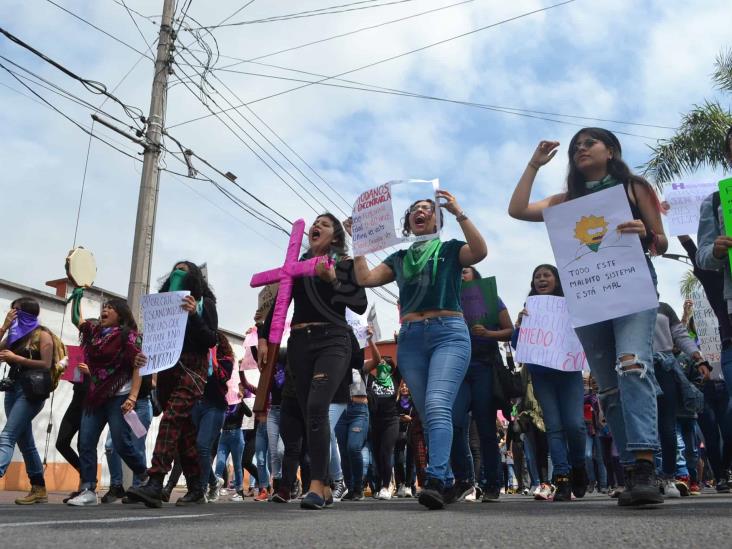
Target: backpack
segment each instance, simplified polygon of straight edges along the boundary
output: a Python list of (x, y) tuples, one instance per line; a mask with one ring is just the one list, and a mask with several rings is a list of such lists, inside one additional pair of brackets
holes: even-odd
[(59, 380), (64, 371), (64, 366), (61, 360), (66, 357), (66, 349), (65, 345), (58, 336), (57, 336), (50, 330), (43, 326), (39, 326), (31, 335), (25, 347), (30, 351), (40, 351), (40, 335), (42, 330), (51, 336), (53, 344), (52, 361), (50, 370), (51, 378), (51, 391), (55, 390), (58, 386)]

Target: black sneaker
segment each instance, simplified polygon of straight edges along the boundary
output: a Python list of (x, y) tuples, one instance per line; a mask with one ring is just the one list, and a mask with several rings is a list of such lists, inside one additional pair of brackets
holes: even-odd
[(570, 474), (571, 492), (576, 498), (580, 498), (584, 497), (587, 491), (589, 482), (588, 479), (586, 467), (582, 466), (580, 467), (573, 467)]
[(68, 503), (68, 501), (76, 497), (81, 494), (81, 491), (73, 491), (71, 494), (62, 500), (64, 504)]
[(341, 501), (349, 492), (347, 488), (343, 479), (341, 479), (336, 481), (331, 485), (332, 493), (333, 500), (337, 502)]
[(451, 489), (451, 495), (444, 494), (445, 503), (452, 503), (458, 501), (463, 501), (469, 494), (473, 493), (475, 486), (474, 482), (467, 480), (460, 480), (455, 483)]
[(151, 476), (148, 480), (146, 484), (138, 487), (131, 487), (128, 491), (128, 497), (133, 497), (144, 503), (147, 507), (154, 508), (158, 508), (162, 507), (162, 502), (161, 497), (163, 488), (162, 487), (162, 479), (158, 476)]
[(276, 503), (287, 503), (290, 501), (291, 491), (290, 487), (280, 486), (278, 490), (273, 494), (269, 501)]
[(354, 500), (354, 491), (352, 490), (348, 490), (344, 496), (342, 497), (341, 501), (350, 501)]
[(720, 479), (716, 482), (716, 492), (719, 493), (730, 493), (730, 485), (728, 479), (724, 478)]
[(308, 492), (303, 498), (300, 503), (300, 507), (303, 509), (312, 510), (322, 510), (326, 505), (326, 500), (313, 492)]
[(124, 489), (121, 485), (112, 485), (109, 489), (104, 495), (101, 499), (101, 503), (107, 504), (112, 503), (120, 499), (124, 498), (126, 493)]
[(362, 501), (364, 498), (363, 489), (361, 488), (354, 488), (354, 490), (350, 498), (353, 501)]
[(492, 487), (485, 487), (482, 497), (482, 502), (497, 502), (500, 496), (500, 492), (499, 487), (496, 486)]
[(296, 479), (292, 490), (291, 491), (291, 495), (290, 499), (299, 499), (302, 494), (302, 484), (300, 479)]
[(167, 485), (162, 489), (161, 496), (161, 500), (166, 503), (169, 502), (174, 487), (169, 485)]
[(432, 478), (428, 478), (423, 487), (418, 499), (419, 503), (431, 510), (444, 509), (445, 503), (443, 496), (444, 488), (443, 483), (436, 479)]
[(552, 500), (555, 502), (566, 502), (571, 501), (572, 495), (572, 488), (570, 478), (564, 475), (557, 475), (552, 483), (556, 486), (555, 487)]
[(634, 505), (657, 504), (663, 503), (664, 499), (660, 491), (659, 483), (656, 474), (655, 464), (651, 461), (638, 459), (633, 466), (632, 481), (629, 491), (626, 484), (626, 490), (629, 494), (630, 501), (627, 505)]
[(175, 505), (180, 507), (184, 506), (206, 504), (207, 500), (205, 492), (197, 482), (191, 483), (194, 488), (189, 488), (186, 494), (177, 500)]

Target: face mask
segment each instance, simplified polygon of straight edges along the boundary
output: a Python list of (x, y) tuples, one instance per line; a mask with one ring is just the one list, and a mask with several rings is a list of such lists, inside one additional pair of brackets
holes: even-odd
[(18, 309), (16, 318), (12, 323), (9, 329), (7, 344), (11, 345), (16, 341), (20, 339), (35, 329), (39, 326), (39, 322), (36, 316)]
[(169, 291), (180, 291), (185, 289), (183, 284), (185, 279), (188, 274), (187, 272), (180, 269), (176, 269), (171, 272), (169, 279)]

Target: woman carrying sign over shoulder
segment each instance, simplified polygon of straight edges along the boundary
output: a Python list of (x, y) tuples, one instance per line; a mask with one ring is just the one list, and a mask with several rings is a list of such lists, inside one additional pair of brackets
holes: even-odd
[[(452, 482), (449, 463), (453, 432), (452, 407), (470, 362), (470, 335), (462, 314), (460, 302), (462, 269), (480, 261), (487, 256), (486, 242), (459, 206), (454, 196), (446, 191), (438, 189), (439, 206), (456, 216), (467, 242), (457, 240), (441, 241), (438, 236), (431, 240), (414, 243), (409, 249), (396, 251), (371, 271), (362, 255), (355, 258), (355, 272), (359, 285), (366, 287), (380, 286), (396, 280), (399, 288), (401, 320), (397, 362), (402, 375), (410, 389), (419, 414), (424, 423), (429, 452), (429, 463), (426, 481), (419, 498), (421, 504), (431, 509), (441, 509), (452, 497), (446, 493), (446, 484)], [(422, 236), (438, 232), (435, 202), (431, 199), (415, 201), (405, 213), (403, 235)]]
[[(202, 473), (208, 476), (209, 471), (202, 472), (196, 447), (196, 430), (192, 418), (193, 407), (203, 396), (209, 369), (209, 350), (218, 343), (217, 331), (218, 325), (216, 299), (200, 269), (194, 262), (182, 261), (177, 263), (161, 287), (159, 292), (189, 291), (190, 295), (184, 297), (181, 306), (188, 314), (181, 356), (176, 366), (158, 373), (157, 384), (158, 398), (163, 409), (147, 484), (128, 489), (128, 497), (153, 508), (162, 506), (163, 482), (166, 474), (171, 470), (174, 459), (179, 459), (186, 479), (187, 493), (177, 501), (177, 505), (206, 502), (200, 481)], [(138, 354), (138, 364), (143, 367), (147, 358)]]
[[(526, 364), (533, 384), (534, 394), (542, 410), (553, 468), (553, 478), (552, 483), (556, 488), (553, 495), (553, 501), (571, 501), (572, 494), (578, 498), (584, 497), (588, 483), (585, 457), (586, 433), (584, 418), (584, 385), (581, 371), (564, 371), (533, 364)], [(543, 264), (536, 267), (532, 275), (530, 296), (545, 295), (563, 297), (564, 295), (557, 269), (552, 265)], [(524, 310), (519, 316), (518, 327), (524, 316), (530, 314)], [(514, 345), (518, 338), (519, 328), (514, 333)]]
[[(654, 308), (579, 328), (576, 332), (585, 351), (591, 371), (600, 388), (599, 397), (626, 470), (626, 490), (618, 505), (636, 505), (648, 503), (662, 503), (663, 499), (657, 485), (653, 453), (659, 448), (657, 427), (656, 384), (653, 374), (652, 343), (656, 312)], [(567, 191), (535, 202), (529, 203), (532, 186), (538, 170), (555, 156), (560, 143), (553, 141), (541, 141), (532, 156), (512, 196), (508, 212), (514, 218), (529, 221), (542, 221), (545, 208), (618, 185), (623, 185), (634, 218), (617, 226), (616, 230), (622, 233), (637, 234), (647, 255), (649, 271), (655, 284), (657, 279), (649, 255), (665, 253), (668, 243), (663, 231), (657, 196), (648, 182), (632, 173), (622, 159), (620, 143), (614, 134), (601, 128), (584, 128), (571, 139), (568, 152), (569, 164)]]
[[(316, 269), (316, 276), (298, 278), (294, 281), (292, 293), (294, 309), (287, 349), (288, 362), (297, 398), (305, 423), (307, 441), (311, 464), (311, 479), (309, 491), (301, 501), (301, 509), (320, 510), (333, 503), (332, 491), (328, 484), (331, 449), (331, 432), (328, 408), (347, 375), (350, 381), (351, 340), (349, 335), (351, 330), (345, 316), (346, 306), (358, 314), (363, 314), (368, 306), (365, 291), (357, 285), (353, 270), (353, 261), (346, 257), (347, 247), (343, 224), (329, 212), (317, 217), (308, 232), (309, 249), (301, 259), (322, 258)], [(274, 312), (273, 307), (265, 324), (259, 331), (258, 360), (266, 362), (268, 347), (267, 341)]]

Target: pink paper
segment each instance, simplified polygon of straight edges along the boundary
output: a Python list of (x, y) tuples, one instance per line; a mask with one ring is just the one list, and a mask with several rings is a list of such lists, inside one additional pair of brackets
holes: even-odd
[(78, 366), (79, 364), (84, 362), (84, 354), (83, 349), (79, 346), (66, 346), (67, 354), (67, 364), (60, 379), (73, 383), (79, 383), (83, 381), (83, 375)]
[(137, 438), (141, 438), (147, 433), (147, 429), (141, 422), (139, 418), (134, 409), (127, 413), (123, 416), (126, 421)]
[(257, 328), (255, 327), (245, 336), (244, 345), (245, 347), (249, 347), (254, 346), (255, 348), (258, 344), (258, 337)]

